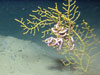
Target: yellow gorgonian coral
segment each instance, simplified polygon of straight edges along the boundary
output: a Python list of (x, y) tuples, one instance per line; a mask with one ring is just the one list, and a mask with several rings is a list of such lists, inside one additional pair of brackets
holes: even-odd
[[(100, 53), (100, 52), (91, 55), (91, 52), (95, 50), (96, 49), (99, 42), (94, 33), (93, 35), (93, 30), (95, 29), (90, 28), (90, 27), (86, 21), (84, 19), (80, 25), (77, 25), (76, 21), (80, 16), (80, 12), (78, 10), (78, 6), (75, 5), (76, 1), (77, 0), (67, 0), (66, 3), (62, 3), (62, 9), (65, 11), (63, 12), (58, 9), (57, 3), (55, 3), (55, 8), (48, 7), (48, 9), (42, 8), (38, 6), (38, 8), (39, 9), (31, 11), (34, 13), (37, 13), (37, 15), (29, 14), (29, 16), (33, 19), (29, 20), (28, 18), (26, 22), (25, 22), (22, 17), (21, 20), (15, 19), (17, 22), (21, 23), (21, 26), (25, 32), (23, 33), (25, 34), (29, 33), (35, 35), (37, 30), (38, 32), (40, 28), (44, 28), (46, 27), (49, 29), (42, 31), (43, 35), (42, 38), (44, 38), (47, 34), (51, 36), (51, 37), (46, 38), (44, 41), (48, 46), (53, 46), (51, 47), (57, 48), (58, 52), (62, 55), (66, 57), (65, 58), (63, 61), (61, 58), (62, 63), (66, 66), (68, 66), (72, 64), (76, 64), (78, 65), (73, 67), (73, 68), (81, 70), (79, 71), (87, 72), (88, 68), (92, 58)], [(30, 25), (30, 27), (27, 26)], [(85, 60), (85, 64), (84, 62)], [(69, 63), (66, 63), (67, 62)]]

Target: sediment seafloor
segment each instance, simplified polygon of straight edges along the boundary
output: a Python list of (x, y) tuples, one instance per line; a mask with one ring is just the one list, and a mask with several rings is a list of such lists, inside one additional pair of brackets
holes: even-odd
[[(19, 39), (14, 37), (8, 36), (0, 36), (0, 75), (73, 75), (73, 73), (74, 71), (70, 69), (66, 69), (59, 61), (59, 57), (56, 56), (56, 53), (51, 53), (54, 51), (50, 51), (48, 47), (47, 48), (39, 45), (31, 41)], [(100, 56), (97, 56), (96, 60), (93, 65), (90, 66), (89, 70), (86, 75), (100, 75), (100, 62), (99, 58)], [(47, 50), (49, 51), (44, 51)]]

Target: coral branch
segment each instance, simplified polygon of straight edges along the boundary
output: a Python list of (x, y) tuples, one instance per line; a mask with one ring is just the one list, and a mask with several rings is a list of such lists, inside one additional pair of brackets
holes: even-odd
[(93, 33), (94, 29), (90, 27), (86, 21), (84, 19), (81, 24), (77, 25), (77, 24), (76, 20), (79, 19), (80, 15), (80, 11), (78, 11), (78, 7), (79, 8), (75, 3), (76, 3), (76, 0), (67, 0), (67, 2), (62, 4), (62, 9), (65, 11), (63, 12), (59, 10), (58, 11), (58, 6), (56, 2), (54, 8), (48, 7), (48, 9), (43, 8), (43, 10), (39, 5), (37, 10), (33, 10), (32, 12), (36, 14), (29, 14), (29, 17), (31, 17), (31, 19), (26, 19), (26, 21), (22, 20), (24, 19), (22, 17), (21, 20), (16, 19), (14, 20), (18, 22), (22, 25), (21, 26), (25, 32), (23, 33), (25, 34), (29, 33), (35, 35), (38, 30), (39, 33), (40, 29), (40, 28), (44, 28), (43, 31), (41, 31), (43, 34), (44, 35), (40, 38), (44, 38), (47, 34), (48, 35), (51, 37), (47, 37), (43, 42), (45, 42), (47, 45), (48, 46), (55, 48), (56, 48), (59, 54), (65, 57), (64, 59), (61, 59), (62, 63), (66, 66), (74, 65), (78, 65), (73, 67), (75, 69), (77, 69), (82, 72), (87, 72), (91, 61), (95, 56), (100, 54), (100, 52), (95, 53), (92, 51), (96, 50), (97, 47), (100, 42), (96, 37), (97, 36)]

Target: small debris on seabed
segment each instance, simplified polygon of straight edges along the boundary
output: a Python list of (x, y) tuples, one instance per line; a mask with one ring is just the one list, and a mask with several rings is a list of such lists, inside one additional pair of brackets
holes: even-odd
[(18, 50), (18, 52), (22, 52), (24, 50)]

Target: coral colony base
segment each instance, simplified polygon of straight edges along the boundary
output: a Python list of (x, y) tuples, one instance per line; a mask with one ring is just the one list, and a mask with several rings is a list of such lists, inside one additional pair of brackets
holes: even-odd
[(28, 21), (24, 21), (22, 17), (21, 20), (15, 19), (17, 22), (21, 23), (21, 26), (25, 32), (23, 33), (26, 34), (29, 32), (34, 35), (36, 34), (36, 31), (39, 31), (39, 28), (43, 28), (48, 27), (48, 29), (43, 31), (42, 30), (43, 35), (42, 38), (44, 38), (47, 34), (51, 36), (42, 41), (44, 42), (49, 46), (56, 48), (59, 54), (65, 57), (65, 59), (61, 59), (61, 61), (65, 66), (76, 65), (72, 67), (74, 68), (72, 69), (77, 69), (79, 73), (84, 73), (88, 72), (88, 68), (91, 63), (92, 63), (92, 59), (97, 55), (100, 54), (100, 52), (94, 53), (99, 43), (100, 43), (98, 39), (97, 39), (95, 34), (93, 33), (94, 29), (90, 27), (86, 21), (84, 20), (81, 21), (83, 22), (79, 25), (77, 25), (76, 21), (79, 17), (80, 16), (80, 12), (78, 10), (78, 6), (75, 5), (76, 1), (77, 0), (66, 0), (66, 3), (62, 3), (62, 10), (63, 8), (64, 12), (59, 11), (57, 4), (56, 2), (55, 4), (55, 8), (48, 7), (48, 10), (44, 8), (42, 10), (42, 8), (38, 6), (38, 8), (39, 9), (31, 11), (34, 13), (37, 13), (37, 15), (30, 14), (28, 15), (32, 18), (31, 20), (27, 19), (26, 20)]

